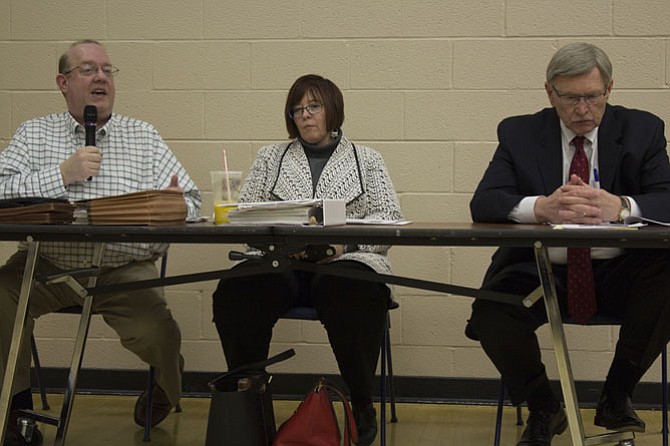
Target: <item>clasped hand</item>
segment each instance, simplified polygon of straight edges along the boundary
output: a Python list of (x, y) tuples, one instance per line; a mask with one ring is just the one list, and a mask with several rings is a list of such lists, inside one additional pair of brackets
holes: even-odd
[(619, 198), (603, 189), (597, 189), (583, 182), (578, 176), (573, 174), (568, 182), (555, 190), (551, 195), (540, 197), (536, 200), (534, 211), (538, 221), (554, 223), (593, 224), (618, 220), (620, 204)]

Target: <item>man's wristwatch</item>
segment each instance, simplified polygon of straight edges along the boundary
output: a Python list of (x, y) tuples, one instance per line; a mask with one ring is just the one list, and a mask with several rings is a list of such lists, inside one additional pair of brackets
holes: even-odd
[(618, 221), (623, 223), (625, 219), (631, 215), (631, 206), (629, 201), (627, 197), (623, 196), (620, 196), (621, 206), (619, 212), (619, 217)]

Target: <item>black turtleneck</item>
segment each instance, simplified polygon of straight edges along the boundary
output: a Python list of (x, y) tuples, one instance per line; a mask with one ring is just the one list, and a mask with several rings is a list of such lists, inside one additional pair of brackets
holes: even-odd
[(299, 137), (298, 138), (303, 148), (309, 163), (312, 179), (313, 193), (316, 189), (316, 186), (322, 172), (330, 157), (337, 147), (342, 137), (342, 132), (339, 128), (336, 138), (332, 142), (322, 146), (316, 146), (305, 141)]

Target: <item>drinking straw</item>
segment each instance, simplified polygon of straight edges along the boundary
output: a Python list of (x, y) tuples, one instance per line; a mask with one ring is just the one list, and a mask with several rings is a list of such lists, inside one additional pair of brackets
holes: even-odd
[(224, 167), (224, 172), (226, 187), (226, 191), (227, 201), (230, 202), (232, 201), (230, 184), (228, 171), (228, 167), (226, 154), (226, 150), (224, 148), (222, 151), (222, 155)]

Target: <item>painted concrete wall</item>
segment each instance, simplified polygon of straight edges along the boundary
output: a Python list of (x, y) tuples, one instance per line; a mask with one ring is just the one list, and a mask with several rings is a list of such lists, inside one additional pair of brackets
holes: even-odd
[[(495, 0), (457, 1), (453, 0), (277, 1), (241, 0), (0, 0), (0, 147), (5, 147), (17, 126), (26, 119), (64, 110), (64, 102), (54, 83), (57, 59), (72, 41), (83, 38), (101, 39), (118, 68), (116, 111), (149, 121), (156, 126), (204, 192), (204, 211), (211, 212), (210, 170), (221, 166), (221, 149), (226, 149), (230, 168), (247, 172), (257, 150), (264, 144), (286, 139), (282, 113), (287, 90), (298, 75), (315, 72), (334, 80), (344, 91), (346, 108), (345, 133), (356, 142), (377, 148), (386, 160), (407, 217), (416, 221), (469, 222), (468, 201), (496, 145), (496, 124), (508, 115), (534, 112), (548, 104), (543, 88), (545, 66), (556, 49), (572, 41), (585, 40), (605, 48), (613, 61), (615, 83), (610, 102), (649, 110), (670, 121), (670, 2), (662, 0), (595, 0), (591, 1)], [(462, 335), (471, 299), (398, 288), (400, 308), (391, 314), (395, 369), (399, 376), (493, 377), (498, 376), (478, 345)], [(211, 297), (214, 281), (168, 288), (169, 303), (182, 328), (186, 370), (219, 371), (226, 367), (211, 317)], [(396, 248), (391, 250), (396, 274), (471, 286), (478, 286), (492, 250), (484, 248)], [(336, 366), (322, 327), (317, 323), (281, 321), (275, 329), (273, 351), (295, 346), (299, 356), (273, 369), (282, 372), (336, 372)], [(617, 328), (567, 327), (576, 379), (603, 378), (612, 355)], [(85, 361), (85, 367), (142, 368), (142, 363), (121, 347), (114, 333), (95, 317)], [(72, 316), (56, 315), (40, 319), (36, 332), (46, 366), (65, 366), (75, 326)], [(226, 267), (228, 246), (180, 245), (170, 250), (169, 274)], [(557, 376), (547, 329), (540, 333), (551, 375)], [(13, 243), (0, 244), (2, 259), (14, 251)], [(643, 379), (658, 380), (657, 366)]]

